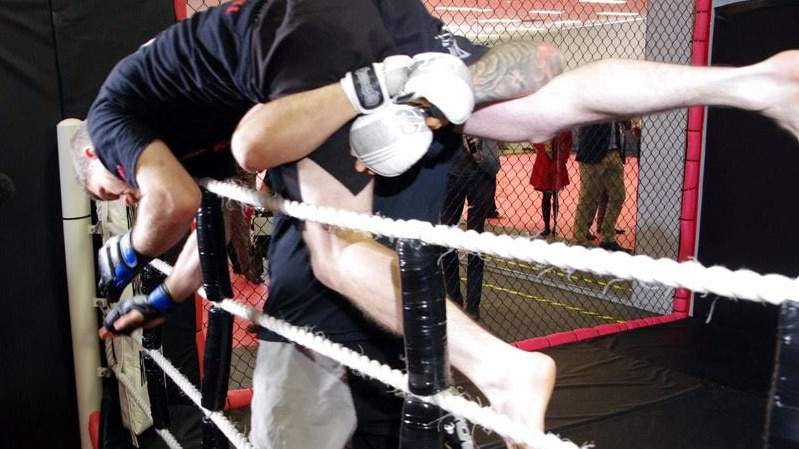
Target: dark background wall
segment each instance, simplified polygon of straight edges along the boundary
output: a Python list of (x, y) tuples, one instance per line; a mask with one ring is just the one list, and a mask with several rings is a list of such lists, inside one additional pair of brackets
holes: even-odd
[(80, 444), (75, 394), (62, 232), (56, 130), (58, 121), (71, 117), (83, 118), (100, 84), (114, 63), (174, 21), (172, 0), (80, 0), (14, 0), (0, 2), (0, 171), (11, 177), (16, 187), (16, 194), (0, 206), (0, 342), (0, 448), (78, 448)]
[[(707, 265), (720, 264), (732, 269), (746, 268), (761, 273), (776, 273), (793, 277), (799, 275), (799, 233), (797, 229), (799, 210), (796, 206), (796, 197), (799, 190), (799, 146), (793, 137), (780, 129), (772, 122), (756, 114), (732, 109), (710, 108), (707, 118), (706, 148), (698, 255), (701, 262)], [(756, 62), (782, 50), (799, 47), (799, 4), (793, 0), (779, 1), (770, 0), (733, 3), (716, 9), (711, 65), (743, 65)], [(773, 332), (776, 308), (745, 301), (718, 301), (713, 315), (715, 320), (732, 326)], [(695, 315), (706, 316), (716, 295), (695, 298)]]

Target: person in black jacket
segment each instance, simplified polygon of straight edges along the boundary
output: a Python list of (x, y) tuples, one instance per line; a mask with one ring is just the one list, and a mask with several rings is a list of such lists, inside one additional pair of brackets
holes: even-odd
[[(498, 142), (486, 139), (481, 139), (471, 136), (464, 136), (462, 150), (457, 152), (449, 172), (445, 199), (441, 215), (441, 224), (456, 225), (460, 223), (465, 203), (468, 202), (466, 228), (480, 233), (484, 232), (485, 222), (493, 207), (494, 186), (500, 166), (500, 151)], [(484, 267), (483, 255), (468, 253), (465, 312), (475, 319), (479, 319)], [(461, 307), (465, 304), (461, 290), (458, 250), (447, 250), (442, 258), (447, 296)]]

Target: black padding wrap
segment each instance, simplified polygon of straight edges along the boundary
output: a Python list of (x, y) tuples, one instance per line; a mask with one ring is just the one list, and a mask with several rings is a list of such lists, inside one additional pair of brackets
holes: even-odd
[(353, 86), (359, 102), (364, 109), (371, 110), (383, 104), (386, 100), (383, 93), (380, 82), (373, 66), (369, 65), (351, 72)]
[(409, 396), (404, 400), (400, 433), (400, 449), (441, 449), (443, 446), (443, 432), (439, 431), (439, 427), (443, 413), (441, 409), (437, 406), (423, 401), (417, 397)]
[(463, 418), (458, 417), (448, 414), (441, 418), (441, 426), (443, 430), (444, 440), (448, 449), (473, 449), (477, 447), (468, 424)]
[(202, 387), (202, 406), (209, 410), (218, 411), (223, 409), (227, 398), (228, 384), (230, 372), (231, 355), (232, 351), (233, 317), (230, 313), (218, 307), (212, 307), (208, 313), (208, 327), (206, 338)]
[[(161, 368), (146, 351), (143, 355), (143, 362), (144, 370), (147, 381), (147, 388), (150, 401), (150, 407), (154, 427), (159, 430), (168, 429), (171, 425), (171, 420), (168, 405), (165, 376)], [(140, 278), (142, 289), (145, 293), (154, 291), (160, 288), (166, 276), (158, 270), (149, 265), (140, 273)], [(159, 326), (151, 329), (144, 329), (142, 335), (142, 345), (145, 349), (157, 351), (161, 349), (163, 340), (163, 327)], [(168, 289), (164, 288), (163, 292), (168, 293)]]
[(440, 252), (438, 247), (423, 244), (416, 240), (399, 240), (397, 245), (402, 293), (404, 330), (409, 386), (411, 392), (418, 395), (433, 395), (447, 388), (448, 384), (447, 374), (448, 370), (445, 297), (442, 273), (437, 263)]
[[(151, 413), (154, 427), (159, 430), (167, 429), (171, 426), (171, 422), (168, 405), (165, 376), (161, 368), (149, 354), (145, 352), (143, 355), (143, 360), (144, 370), (147, 381), (147, 387), (150, 403)], [(160, 350), (162, 343), (163, 327), (159, 326), (152, 329), (144, 329), (142, 337), (142, 345), (145, 349), (152, 350)]]
[(203, 188), (202, 195), (202, 202), (196, 218), (196, 228), (204, 288), (208, 299), (217, 302), (227, 298), (232, 298), (233, 294), (229, 275), (223, 214), (221, 204), (221, 198)]
[(786, 301), (781, 306), (777, 339), (776, 358), (769, 405), (767, 423), (767, 449), (791, 449), (799, 448), (799, 302), (793, 301)]
[[(202, 396), (201, 403), (204, 408), (213, 411), (222, 411), (226, 402), (230, 372), (232, 341), (233, 315), (218, 307), (212, 307), (208, 315), (208, 328), (206, 336), (203, 377), (201, 389)], [(224, 434), (209, 417), (205, 417), (202, 422), (202, 449), (229, 449), (229, 443)]]
[[(229, 275), (223, 217), (220, 197), (203, 189), (201, 206), (196, 219), (197, 236), (204, 288), (208, 299), (217, 302), (233, 296), (232, 288)], [(223, 410), (227, 396), (232, 347), (233, 316), (220, 308), (212, 306), (208, 316), (209, 321), (206, 339), (202, 388), (202, 407), (212, 411), (219, 411)], [(203, 435), (202, 444), (203, 449), (227, 449), (229, 444), (223, 433), (207, 416), (202, 422)]]
[(201, 449), (229, 449), (230, 443), (222, 431), (213, 421), (210, 416), (204, 416), (201, 421), (202, 433)]

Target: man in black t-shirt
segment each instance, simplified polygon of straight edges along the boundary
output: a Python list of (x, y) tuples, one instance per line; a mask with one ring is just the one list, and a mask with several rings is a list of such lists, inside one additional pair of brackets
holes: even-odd
[[(270, 290), (264, 311), (299, 326), (308, 327), (323, 334), (330, 339), (398, 369), (404, 368), (402, 340), (369, 319), (345, 297), (326, 286), (314, 277), (308, 249), (303, 239), (301, 222), (290, 217), (278, 216), (274, 225), (270, 253)], [(442, 204), (449, 162), (459, 142), (450, 125), (435, 132), (432, 145), (420, 162), (398, 177), (377, 177), (375, 183), (375, 202), (373, 212), (393, 219), (415, 219), (438, 223), (438, 204)], [(348, 378), (358, 424), (352, 439), (353, 448), (398, 448), (402, 399), (381, 382), (350, 372)], [(462, 56), (467, 63), (473, 62), (486, 51), (448, 33), (418, 2), (394, 1), (389, 3), (391, 10), (381, 9), (383, 20), (393, 36), (399, 36), (401, 54), (411, 54), (432, 51)], [(300, 377), (287, 370), (257, 373), (259, 380), (256, 385), (268, 386), (271, 390), (266, 398), (267, 390), (254, 389), (253, 414), (269, 414), (261, 410), (261, 403), (274, 404), (275, 390), (283, 387), (286, 395), (316, 394), (319, 388), (309, 383), (300, 383)], [(298, 190), (298, 164), (291, 163), (269, 170), (272, 183), (283, 197), (302, 200)], [(263, 341), (259, 346), (259, 367), (264, 359), (307, 358), (308, 351), (292, 354), (280, 347), (282, 338), (263, 329), (258, 334)], [(274, 419), (293, 423), (294, 442), (310, 430), (296, 424), (302, 414), (323, 414), (327, 411), (319, 409), (325, 401), (310, 401), (309, 407)], [(312, 354), (320, 367), (309, 366), (306, 360), (292, 360), (288, 362), (316, 371), (316, 376), (323, 379), (332, 362)], [(313, 447), (340, 447), (334, 436), (337, 430), (315, 429), (321, 441), (311, 441)], [(259, 427), (260, 419), (253, 422), (252, 441), (267, 439), (259, 435), (269, 431)], [(338, 418), (345, 408), (340, 402), (336, 402)], [(421, 191), (427, 201), (419, 201)], [(327, 393), (329, 402), (336, 395)], [(287, 429), (283, 437), (292, 434)]]
[[(165, 32), (134, 55), (122, 61), (110, 76), (90, 113), (88, 121), (93, 140), (100, 143), (94, 150), (107, 168), (115, 168), (116, 176), (134, 186), (142, 187), (141, 178), (148, 180), (150, 164), (157, 170), (159, 164), (152, 164), (147, 151), (149, 146), (162, 144), (172, 150), (170, 155), (175, 157), (193, 174), (204, 173), (204, 169), (222, 167), (217, 161), (224, 158), (226, 148), (223, 142), (214, 143), (230, 122), (219, 121), (195, 134), (190, 132), (191, 125), (184, 128), (168, 122), (178, 109), (183, 116), (199, 111), (201, 117), (193, 116), (187, 119), (194, 126), (199, 126), (206, 108), (213, 109), (214, 99), (228, 94), (223, 87), (211, 84), (198, 92), (200, 86), (191, 84), (206, 77), (191, 76), (197, 69), (188, 70), (165, 62), (204, 57), (203, 64), (210, 66), (207, 55), (195, 47), (205, 45), (203, 40), (195, 37), (185, 39), (185, 27), (177, 26)], [(377, 337), (387, 342), (382, 345), (374, 345), (372, 353), (380, 352), (384, 347), (393, 348), (388, 354), (398, 361), (398, 340), (389, 337), (375, 326), (366, 322), (349, 305), (340, 312), (326, 303), (317, 308), (322, 313), (318, 326), (314, 321), (318, 318), (304, 310), (294, 321), (298, 324), (315, 327), (324, 331), (333, 339), (347, 343), (355, 342), (361, 348)], [(330, 174), (350, 192), (360, 192), (371, 180), (371, 175), (353, 170), (354, 159), (340, 151), (345, 132), (338, 130), (309, 158), (323, 166), (325, 172)], [(273, 57), (281, 61), (280, 69), (273, 72), (260, 67), (261, 91), (270, 90), (270, 97), (278, 98), (296, 88), (313, 88), (316, 81), (308, 81), (304, 85), (282, 71), (283, 64), (292, 65), (288, 57), (276, 58), (260, 39), (255, 53), (261, 62)], [(267, 308), (284, 298), (282, 305), (276, 308), (279, 315), (290, 319), (299, 297), (307, 304), (316, 304), (315, 296), (305, 297), (296, 294), (304, 290), (292, 288), (293, 271), (287, 269), (280, 274), (271, 273), (272, 287), (275, 292), (268, 302)], [(299, 279), (310, 280), (312, 285), (320, 285), (309, 274), (308, 252), (296, 228), (290, 226), (286, 236), (282, 236), (279, 223), (271, 247), (280, 249), (281, 243), (299, 245), (300, 263), (292, 265), (291, 251), (276, 252), (289, 263), (282, 264), (274, 260), (271, 266), (289, 267), (296, 266), (307, 271)], [(443, 185), (446, 179), (435, 176), (438, 171), (436, 158), (446, 161), (445, 144), (452, 139), (450, 130), (438, 132), (426, 162), (414, 171), (416, 177)], [(157, 307), (169, 307), (169, 291), (180, 291), (197, 280), (189, 269), (191, 265), (179, 261), (174, 268), (184, 275), (170, 277), (154, 298), (148, 298)], [(296, 164), (288, 164), (272, 171), (277, 191), (289, 198), (304, 199), (298, 186), (302, 185)], [(217, 9), (195, 19), (200, 23), (194, 29), (212, 29), (213, 18), (229, 27), (221, 27), (226, 33), (216, 30), (217, 41), (221, 33), (231, 39), (220, 39), (226, 43), (242, 36), (235, 24), (240, 23), (229, 19), (230, 10), (226, 10), (224, 15)], [(439, 33), (429, 39), (427, 44), (435, 44), (438, 50), (450, 49), (460, 56), (479, 55), (481, 49), (469, 54), (457, 45), (458, 40), (439, 29), (441, 23), (430, 18), (428, 24), (438, 28)], [(254, 90), (241, 86), (241, 93), (227, 97), (223, 103), (224, 116), (241, 116), (241, 106), (256, 95)], [(405, 207), (403, 214), (432, 221), (431, 211), (438, 212), (441, 196), (428, 203), (414, 202), (428, 205), (417, 210)], [(173, 98), (176, 94), (160, 90), (162, 86), (169, 85), (164, 78), (187, 83), (178, 92), (190, 92), (185, 97)], [(423, 46), (420, 39), (413, 40), (404, 36), (406, 52), (433, 48)], [(128, 190), (99, 189), (100, 197), (104, 195), (127, 197)], [(389, 432), (395, 434), (399, 416), (395, 413), (379, 425), (391, 422)], [(225, 64), (224, 75), (240, 74), (241, 69), (232, 64)], [(298, 57), (315, 49), (297, 49), (290, 45), (288, 54)], [(181, 100), (182, 107), (168, 106), (161, 109), (157, 105), (170, 100)], [(165, 70), (152, 78), (148, 68), (160, 65), (165, 66)], [(341, 297), (322, 287), (322, 294), (340, 303)], [(263, 33), (268, 21), (262, 19), (253, 34)], [(136, 80), (139, 88), (126, 91), (129, 80)], [(121, 323), (111, 319), (102, 334), (108, 336), (107, 329)], [(395, 200), (403, 196), (396, 191), (383, 196)], [(191, 240), (184, 253), (192, 254), (196, 251)], [(267, 18), (277, 16), (261, 10), (258, 17)], [(175, 43), (183, 40), (203, 44), (194, 46)], [(281, 294), (283, 282), (289, 285), (288, 294)], [(153, 114), (154, 119), (149, 118), (148, 110), (160, 111), (164, 114)], [(275, 37), (276, 42), (292, 42), (288, 32), (285, 41)], [(135, 247), (132, 235), (128, 241), (128, 249)], [(393, 183), (402, 187), (420, 183)], [(246, 9), (237, 9), (234, 14), (246, 14)], [(215, 159), (213, 164), (202, 164), (206, 159)], [(141, 195), (142, 203), (153, 196)], [(374, 45), (374, 33), (370, 33), (370, 44)], [(388, 214), (392, 206), (386, 206), (382, 211)], [(230, 76), (231, 86), (240, 81), (234, 80)], [(322, 78), (319, 83), (335, 80)], [(234, 46), (242, 47), (243, 39)], [(138, 107), (120, 106), (127, 103)], [(416, 11), (427, 12), (422, 8), (417, 7)], [(296, 70), (304, 66), (297, 62)], [(275, 80), (287, 79), (284, 84)], [(411, 28), (409, 34), (418, 33)], [(433, 165), (430, 171), (425, 164)], [(131, 201), (140, 198), (132, 195)], [(277, 1), (270, 6), (277, 8)], [(341, 70), (334, 75), (339, 78)], [(136, 177), (128, 176), (133, 171)], [(377, 433), (386, 433), (378, 428)], [(175, 196), (176, 187), (171, 193)]]

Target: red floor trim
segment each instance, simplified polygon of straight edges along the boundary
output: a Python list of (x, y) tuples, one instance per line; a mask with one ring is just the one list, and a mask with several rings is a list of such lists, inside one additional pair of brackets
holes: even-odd
[(591, 338), (622, 332), (633, 329), (671, 322), (686, 318), (688, 315), (684, 313), (677, 312), (667, 315), (647, 318), (619, 323), (602, 325), (592, 328), (585, 328), (562, 332), (512, 343), (516, 347), (528, 351), (536, 351), (547, 348), (585, 340)]

